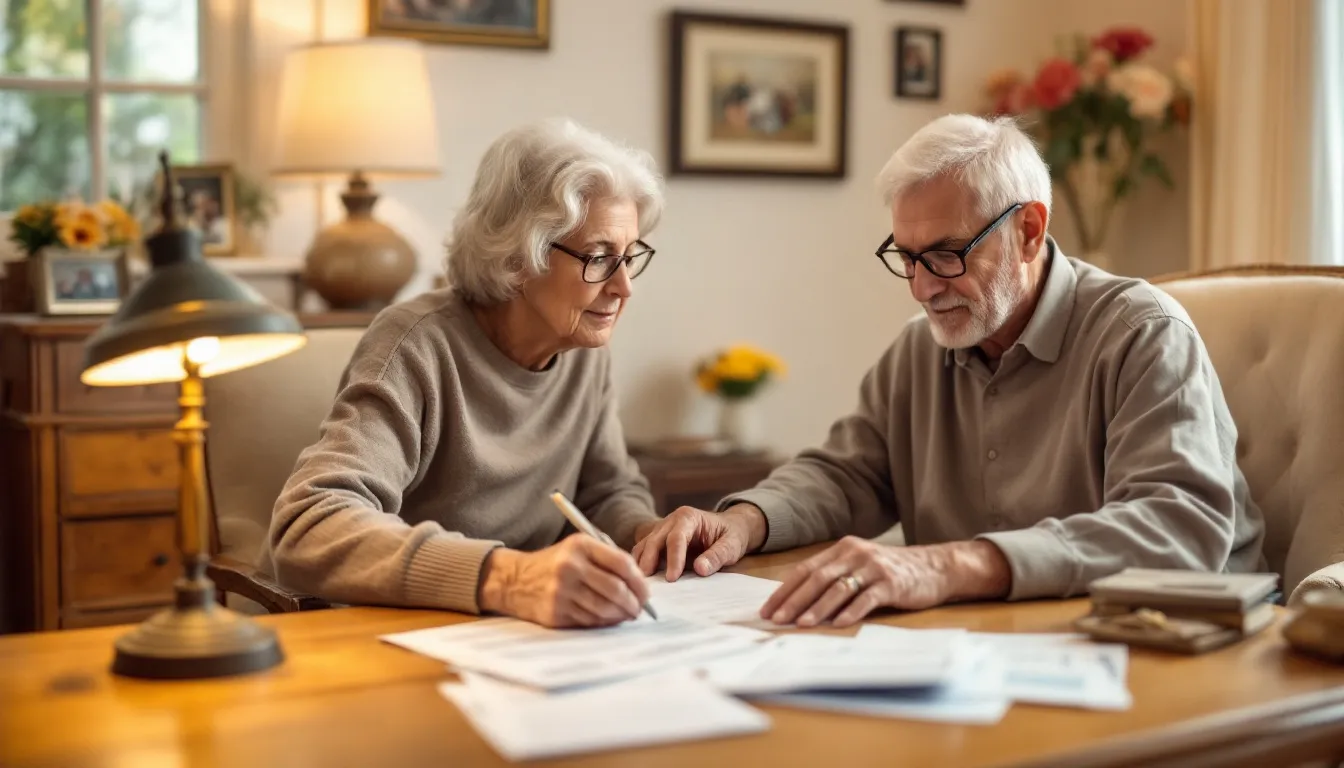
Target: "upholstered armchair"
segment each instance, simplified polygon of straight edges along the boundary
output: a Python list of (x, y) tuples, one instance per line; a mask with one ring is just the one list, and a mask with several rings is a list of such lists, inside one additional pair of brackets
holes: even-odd
[(1237, 454), (1252, 495), (1264, 513), (1266, 526), (1265, 554), (1270, 568), (1280, 574), (1289, 605), (1298, 605), (1306, 593), (1319, 590), (1344, 592), (1344, 268), (1264, 266), (1244, 266), (1196, 274), (1186, 273), (1156, 278), (1152, 281), (1186, 307), (1209, 352), (1239, 432)]
[(301, 451), (318, 438), (319, 428), (336, 395), (340, 377), (364, 331), (363, 327), (309, 328), (307, 345), (293, 354), (256, 366), (206, 380), (206, 417), (210, 423), (207, 441), (207, 461), (214, 511), (216, 547), (208, 573), (232, 609), (250, 612), (286, 612), (330, 607), (324, 600), (287, 590), (259, 569), (274, 504)]

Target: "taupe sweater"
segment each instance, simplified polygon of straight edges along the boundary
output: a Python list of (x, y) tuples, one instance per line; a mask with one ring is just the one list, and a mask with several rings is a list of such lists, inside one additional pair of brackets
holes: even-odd
[(553, 488), (564, 492), (622, 547), (630, 548), (637, 524), (656, 519), (647, 483), (626, 450), (611, 381), (608, 350), (582, 349), (561, 353), (546, 371), (530, 371), (511, 361), (489, 340), (462, 299), (449, 289), (425, 294), (379, 313), (356, 348), (316, 443), (303, 451), (273, 511), (267, 563), (281, 584), (341, 603), (431, 607), (476, 613), (479, 574), (488, 551), (499, 545), (530, 551), (550, 546), (572, 530), (547, 496)]
[(1247, 571), (1262, 568), (1263, 518), (1236, 463), (1237, 432), (1206, 349), (1185, 311), (1164, 292), (1140, 280), (1118, 277), (1067, 257), (1050, 242), (1049, 270), (1042, 296), (1024, 332), (992, 371), (974, 351), (944, 349), (934, 342), (926, 317), (911, 322), (861, 382), (858, 410), (835, 423), (825, 444), (802, 453), (752, 490), (725, 498), (720, 509), (743, 500), (763, 509), (770, 530), (763, 550), (776, 551), (851, 534), (875, 537), (899, 521), (910, 544), (931, 544), (976, 538), (991, 540), (1003, 551), (1012, 569), (1011, 599), (1069, 596), (1084, 592), (1091, 581), (1129, 566), (1217, 571)]

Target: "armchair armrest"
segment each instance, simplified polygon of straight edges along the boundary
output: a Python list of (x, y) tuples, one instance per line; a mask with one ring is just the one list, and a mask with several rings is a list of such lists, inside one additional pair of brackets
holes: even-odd
[(252, 566), (222, 555), (215, 555), (208, 563), (206, 573), (220, 591), (239, 595), (258, 603), (271, 613), (295, 612), (330, 608), (331, 604), (320, 598), (288, 590)]
[(1320, 569), (1311, 574), (1296, 586), (1287, 602), (1289, 608), (1300, 606), (1308, 593), (1330, 591), (1344, 594), (1344, 562), (1339, 562)]

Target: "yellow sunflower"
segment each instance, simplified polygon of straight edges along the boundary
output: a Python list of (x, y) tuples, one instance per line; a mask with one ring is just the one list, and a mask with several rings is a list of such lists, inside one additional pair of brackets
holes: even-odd
[(85, 217), (80, 217), (62, 224), (59, 229), (59, 236), (62, 243), (68, 248), (79, 250), (94, 250), (103, 246), (107, 240), (100, 222), (94, 217), (92, 223)]

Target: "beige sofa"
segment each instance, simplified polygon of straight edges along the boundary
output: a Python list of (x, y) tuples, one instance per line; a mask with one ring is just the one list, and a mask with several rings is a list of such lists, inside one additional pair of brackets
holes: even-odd
[(1156, 278), (1152, 281), (1182, 304), (1192, 318), (1212, 358), (1239, 432), (1237, 454), (1252, 494), (1266, 517), (1265, 554), (1271, 569), (1281, 574), (1283, 591), (1294, 606), (1309, 592), (1320, 590), (1344, 592), (1344, 268), (1264, 266), (1245, 266), (1196, 274), (1184, 273)]

